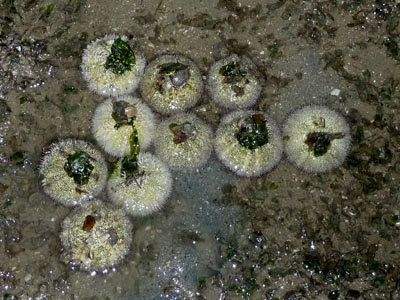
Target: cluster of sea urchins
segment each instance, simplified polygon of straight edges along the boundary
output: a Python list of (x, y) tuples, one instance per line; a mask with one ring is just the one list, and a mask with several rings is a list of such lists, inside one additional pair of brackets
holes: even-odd
[[(65, 140), (51, 145), (45, 153), (40, 168), (41, 180), (44, 192), (52, 198), (67, 206), (78, 206), (62, 223), (61, 241), (64, 249), (63, 261), (91, 272), (101, 271), (105, 273), (120, 261), (128, 251), (132, 233), (132, 226), (127, 215), (142, 216), (150, 214), (160, 209), (168, 197), (172, 188), (172, 179), (169, 168), (179, 171), (191, 171), (199, 169), (209, 160), (213, 147), (221, 162), (239, 176), (253, 177), (267, 173), (277, 165), (285, 151), (289, 160), (302, 169), (314, 173), (325, 172), (339, 166), (344, 160), (348, 152), (351, 140), (349, 126), (340, 114), (324, 106), (314, 105), (305, 106), (290, 114), (283, 128), (283, 134), (274, 119), (264, 112), (249, 110), (259, 98), (262, 88), (261, 76), (255, 64), (247, 57), (234, 54), (218, 61), (210, 68), (207, 78), (207, 89), (210, 97), (219, 105), (232, 111), (222, 119), (214, 137), (211, 127), (195, 115), (186, 111), (196, 105), (202, 95), (204, 87), (201, 73), (192, 60), (181, 55), (162, 55), (146, 66), (145, 58), (135, 42), (124, 36), (108, 35), (91, 43), (83, 53), (81, 71), (92, 92), (108, 97), (95, 109), (92, 120), (92, 132), (99, 146), (115, 159), (108, 172), (106, 162), (100, 151), (86, 142), (77, 140)], [(105, 188), (112, 203), (105, 203), (93, 199)], [(159, 114), (169, 116), (158, 124), (152, 108)], [(154, 141), (155, 155), (147, 152)], [(143, 101), (137, 96), (131, 95), (139, 88)]]

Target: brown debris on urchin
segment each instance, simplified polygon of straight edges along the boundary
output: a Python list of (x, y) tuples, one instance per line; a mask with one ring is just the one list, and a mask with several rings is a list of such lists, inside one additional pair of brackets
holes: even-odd
[(285, 152), (289, 161), (302, 170), (312, 173), (320, 173), (327, 172), (340, 166), (345, 160), (350, 150), (352, 138), (350, 128), (345, 118), (339, 113), (328, 107), (320, 105), (307, 105), (294, 110), (288, 117), (283, 127), (283, 131), (285, 148)]
[(182, 171), (193, 171), (203, 166), (208, 160), (211, 154), (212, 150), (213, 135), (211, 127), (195, 115), (191, 113), (182, 113), (171, 117), (161, 122), (157, 129), (157, 132), (154, 141), (155, 150), (158, 157), (166, 163), (171, 169)]
[(114, 207), (97, 200), (83, 204), (81, 207), (76, 208), (62, 221), (62, 229), (60, 235), (61, 242), (63, 249), (62, 260), (73, 268), (77, 267), (83, 270), (91, 272), (95, 271), (107, 273), (109, 268), (116, 266), (125, 256), (129, 251), (132, 238), (132, 225), (129, 219), (123, 210)]
[(161, 114), (172, 114), (182, 112), (194, 106), (198, 101), (203, 93), (204, 85), (200, 71), (193, 61), (185, 56), (172, 54), (169, 54), (160, 56), (153, 61), (146, 67), (140, 89), (143, 100)]

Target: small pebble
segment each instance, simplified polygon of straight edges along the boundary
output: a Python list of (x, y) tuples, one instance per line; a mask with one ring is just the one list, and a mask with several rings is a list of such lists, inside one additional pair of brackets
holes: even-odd
[(330, 94), (333, 96), (339, 96), (341, 91), (338, 89), (333, 89)]
[(29, 282), (32, 278), (32, 275), (28, 273), (29, 274), (26, 274), (24, 278), (25, 282)]

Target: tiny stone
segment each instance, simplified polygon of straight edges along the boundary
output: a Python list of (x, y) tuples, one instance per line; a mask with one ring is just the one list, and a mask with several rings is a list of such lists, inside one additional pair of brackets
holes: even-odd
[(120, 294), (118, 295), (122, 294), (122, 288), (119, 286), (117, 286), (116, 289), (117, 294)]
[(31, 280), (32, 279), (32, 275), (28, 273), (29, 274), (26, 274), (24, 278), (25, 282), (27, 282)]
[(43, 285), (40, 285), (39, 289), (40, 293), (46, 293), (47, 291), (47, 285), (45, 284), (41, 284)]
[(333, 96), (339, 96), (341, 91), (338, 89), (333, 89), (330, 94)]

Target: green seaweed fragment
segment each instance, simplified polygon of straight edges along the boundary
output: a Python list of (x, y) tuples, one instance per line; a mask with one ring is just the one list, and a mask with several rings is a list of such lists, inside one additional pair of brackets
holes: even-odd
[(268, 131), (266, 124), (266, 120), (262, 114), (253, 114), (243, 120), (239, 126), (239, 130), (235, 135), (240, 145), (250, 150), (253, 150), (266, 144), (269, 140)]
[(42, 13), (40, 17), (41, 20), (47, 20), (53, 11), (54, 11), (55, 5), (54, 3), (51, 3), (41, 9), (42, 11)]
[(118, 168), (118, 160), (114, 160), (116, 161), (112, 161), (109, 163), (108, 174), (107, 180), (109, 180), (111, 176), (115, 173)]
[(64, 87), (63, 89), (63, 93), (67, 95), (72, 94), (76, 94), (78, 92), (77, 88), (76, 88), (72, 86), (70, 87)]
[(20, 151), (16, 151), (18, 152), (14, 152), (11, 156), (10, 154), (10, 160), (14, 161), (16, 166), (18, 167), (22, 167), (24, 164), (25, 156), (24, 152)]
[(134, 121), (136, 120), (137, 110), (135, 106), (125, 101), (117, 101), (113, 103), (113, 110), (111, 115), (115, 122), (114, 128), (118, 129), (122, 126), (132, 126), (132, 132), (129, 137), (130, 149), (130, 154), (124, 157), (121, 162), (121, 169), (120, 173), (121, 177), (128, 179), (130, 178), (134, 178), (138, 173), (139, 168), (138, 163), (138, 156), (140, 152), (140, 148), (138, 132), (135, 126)]
[(5, 8), (9, 13), (13, 14), (17, 14), (18, 12), (15, 5), (15, 0), (3, 0), (3, 2), (2, 3)]
[(247, 72), (241, 69), (240, 66), (239, 62), (235, 61), (232, 61), (226, 65), (222, 66), (219, 71), (219, 74), (230, 79), (240, 79), (241, 77), (245, 77), (247, 74)]
[(79, 13), (84, 6), (86, 6), (86, 0), (69, 0), (67, 4), (65, 5), (63, 9), (65, 12), (70, 14), (75, 13)]
[(134, 178), (138, 173), (139, 169), (138, 160), (138, 156), (140, 152), (140, 147), (138, 135), (138, 132), (135, 126), (132, 123), (132, 127), (133, 131), (130, 137), (130, 147), (131, 153), (123, 158), (121, 164), (121, 177), (126, 178), (128, 179), (133, 177)]
[(257, 282), (255, 278), (248, 278), (247, 280), (240, 285), (236, 284), (231, 284), (233, 285), (229, 286), (229, 290), (232, 291), (246, 299), (250, 299), (250, 298), (254, 292), (260, 288), (260, 286)]
[(386, 47), (391, 56), (395, 59), (399, 59), (400, 52), (398, 43), (397, 43), (393, 37), (387, 37), (384, 42), (384, 44)]
[(105, 65), (105, 69), (110, 69), (115, 74), (122, 74), (127, 71), (130, 71), (132, 66), (134, 66), (136, 62), (136, 58), (134, 53), (132, 49), (128, 43), (120, 38), (116, 38), (111, 48), (111, 54), (107, 57)]
[(312, 151), (315, 157), (319, 157), (322, 156), (327, 153), (330, 147), (331, 143), (331, 141), (335, 139), (339, 139), (344, 137), (344, 133), (336, 133), (316, 132), (312, 132), (307, 135), (307, 139), (305, 140), (305, 144), (309, 147), (309, 151)]
[(395, 213), (385, 217), (384, 220), (385, 224), (389, 226), (389, 227), (400, 228), (400, 215)]
[(172, 74), (177, 72), (178, 71), (183, 70), (188, 68), (188, 66), (184, 64), (177, 62), (172, 62), (170, 63), (166, 63), (159, 66), (159, 70), (158, 74), (162, 75), (167, 74)]
[(23, 96), (19, 98), (19, 100), (20, 104), (24, 104), (26, 102), (30, 102), (28, 98), (25, 96)]
[(20, 160), (24, 158), (24, 153), (21, 151), (16, 151), (18, 152), (14, 152), (11, 156), (10, 154), (10, 159), (13, 160)]
[(83, 185), (89, 183), (89, 178), (91, 174), (94, 167), (90, 162), (91, 158), (86, 152), (80, 151), (73, 154), (68, 155), (67, 160), (64, 166), (64, 170), (67, 172), (68, 176), (73, 178), (75, 183), (79, 185)]
[(131, 155), (135, 155), (138, 156), (140, 152), (140, 146), (139, 141), (138, 132), (135, 126), (132, 125), (133, 129), (133, 131), (130, 137), (130, 145)]
[(135, 155), (127, 155), (122, 159), (121, 166), (121, 177), (126, 178), (132, 177), (133, 176), (137, 173), (138, 169), (138, 163), (137, 156)]

